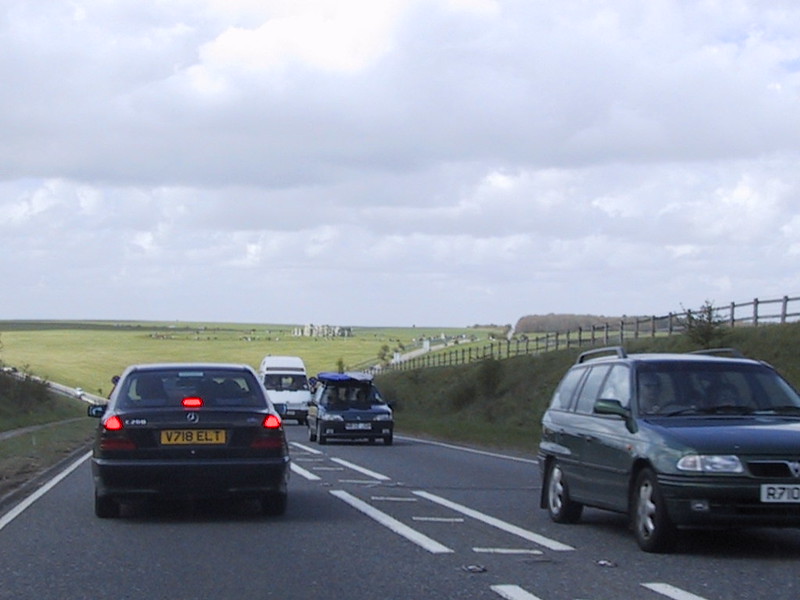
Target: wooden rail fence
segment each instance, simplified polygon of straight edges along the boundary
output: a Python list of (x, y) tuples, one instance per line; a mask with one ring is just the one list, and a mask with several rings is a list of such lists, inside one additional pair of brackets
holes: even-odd
[[(533, 355), (555, 350), (597, 345), (621, 345), (627, 340), (668, 335), (683, 334), (691, 317), (700, 314), (701, 309), (694, 311), (690, 310), (661, 316), (639, 317), (621, 320), (565, 332), (520, 334), (505, 340), (496, 340), (483, 345), (472, 344), (459, 346), (457, 341), (447, 348), (408, 358), (394, 361), (388, 365), (367, 367), (367, 371), (404, 370), (460, 365), (487, 359), (503, 359), (524, 355)], [(752, 301), (713, 307), (713, 320), (730, 327), (753, 326), (790, 322), (800, 318), (800, 297), (785, 296), (779, 299), (763, 300), (757, 298)]]

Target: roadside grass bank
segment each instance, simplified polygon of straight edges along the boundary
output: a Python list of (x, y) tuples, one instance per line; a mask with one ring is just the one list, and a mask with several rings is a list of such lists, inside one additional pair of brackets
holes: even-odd
[[(487, 360), (463, 366), (433, 368), (385, 373), (375, 379), (386, 399), (395, 407), (396, 428), (401, 432), (435, 439), (475, 444), (489, 448), (506, 448), (534, 454), (537, 449), (541, 433), (540, 420), (560, 379), (581, 353), (589, 348), (585, 347), (501, 360)], [(738, 349), (747, 357), (769, 362), (796, 387), (800, 389), (800, 322), (727, 330), (721, 345)], [(700, 349), (686, 336), (675, 336), (667, 338), (645, 338), (624, 344), (627, 352), (687, 352)]]
[(59, 394), (48, 388), (47, 384), (25, 375), (19, 378), (7, 373), (0, 373), (0, 504), (18, 488), (39, 474), (68, 457), (81, 448), (85, 448), (92, 439), (96, 422), (86, 416), (86, 404), (76, 399)]

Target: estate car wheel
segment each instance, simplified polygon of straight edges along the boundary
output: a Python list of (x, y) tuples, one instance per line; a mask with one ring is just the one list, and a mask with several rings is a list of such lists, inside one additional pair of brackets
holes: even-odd
[(547, 479), (547, 506), (550, 517), (555, 523), (575, 523), (580, 519), (583, 509), (583, 505), (570, 499), (568, 485), (564, 476), (563, 472), (557, 462), (554, 461), (550, 467)]
[(327, 438), (322, 432), (322, 427), (320, 423), (318, 421), (316, 428), (316, 435), (317, 441), (320, 445), (324, 445), (327, 444)]
[(654, 472), (649, 469), (644, 469), (638, 475), (634, 489), (631, 505), (631, 522), (637, 542), (642, 550), (648, 552), (667, 552), (673, 548), (676, 537), (676, 529), (672, 523), (666, 510), (666, 506)]
[(95, 490), (94, 503), (95, 515), (100, 518), (116, 518), (120, 516), (120, 506), (116, 499), (110, 496), (101, 496)]

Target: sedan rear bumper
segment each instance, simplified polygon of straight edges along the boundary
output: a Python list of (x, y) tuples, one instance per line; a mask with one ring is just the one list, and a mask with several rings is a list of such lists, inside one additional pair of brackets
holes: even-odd
[(161, 495), (198, 497), (229, 496), (259, 497), (267, 493), (286, 493), (289, 474), (289, 457), (268, 459), (212, 460), (171, 460), (167, 461), (151, 460), (117, 460), (92, 458), (92, 470), (97, 493), (101, 496), (111, 495), (120, 497)]

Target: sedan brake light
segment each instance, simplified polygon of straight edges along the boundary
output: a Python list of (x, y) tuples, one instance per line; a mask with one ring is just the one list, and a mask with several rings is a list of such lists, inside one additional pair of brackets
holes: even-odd
[(119, 416), (113, 415), (104, 422), (104, 428), (108, 431), (119, 431), (123, 429), (123, 423)]
[(184, 397), (181, 402), (182, 406), (186, 408), (199, 408), (203, 406), (204, 402), (202, 398), (198, 397)]
[(279, 416), (274, 414), (268, 414), (265, 418), (262, 424), (263, 427), (267, 429), (277, 429), (281, 427), (281, 420)]

